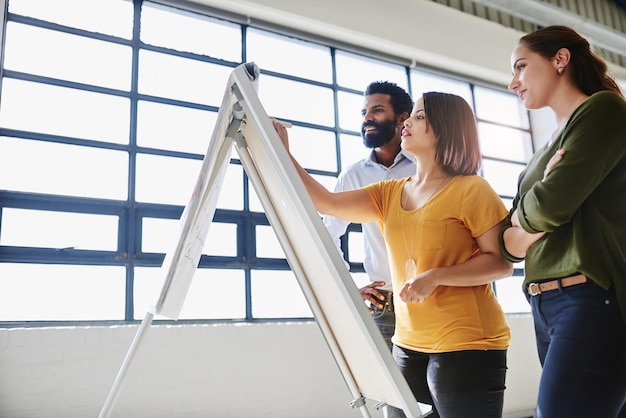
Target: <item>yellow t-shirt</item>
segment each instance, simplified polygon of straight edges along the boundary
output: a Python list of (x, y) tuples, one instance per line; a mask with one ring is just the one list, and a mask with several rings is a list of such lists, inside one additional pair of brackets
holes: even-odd
[(466, 350), (507, 349), (510, 338), (510, 332), (503, 313), (490, 284), (471, 287), (440, 286), (422, 303), (403, 303), (397, 295), (406, 280), (405, 265), (409, 255), (416, 261), (416, 274), (438, 267), (456, 265), (480, 253), (475, 239), (503, 220), (508, 213), (501, 200), (487, 182), (481, 176), (457, 176), (420, 208), (406, 212), (400, 205), (403, 186), (408, 179), (382, 181), (363, 188), (379, 212), (381, 228), (385, 237), (393, 281), (396, 328), (392, 341), (400, 347), (425, 352), (444, 352)]

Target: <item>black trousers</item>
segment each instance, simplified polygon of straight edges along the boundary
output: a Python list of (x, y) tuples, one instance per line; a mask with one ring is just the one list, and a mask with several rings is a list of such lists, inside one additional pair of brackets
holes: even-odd
[(418, 402), (433, 405), (434, 412), (428, 418), (502, 418), (506, 370), (506, 350), (473, 350), (443, 353), (422, 353), (393, 346), (393, 356)]

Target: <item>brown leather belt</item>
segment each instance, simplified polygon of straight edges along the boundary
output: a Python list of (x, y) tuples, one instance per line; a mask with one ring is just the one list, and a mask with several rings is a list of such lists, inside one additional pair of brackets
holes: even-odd
[(560, 282), (560, 287), (563, 288), (588, 282), (588, 280), (586, 276), (582, 274), (577, 275), (545, 282), (535, 283), (530, 283), (527, 288), (528, 294), (531, 296), (535, 296), (548, 291), (554, 290), (559, 288), (559, 280)]

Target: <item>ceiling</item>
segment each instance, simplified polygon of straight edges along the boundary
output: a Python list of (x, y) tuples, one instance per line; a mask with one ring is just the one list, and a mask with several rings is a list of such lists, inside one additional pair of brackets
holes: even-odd
[(591, 45), (610, 63), (620, 67), (626, 71), (626, 0), (430, 0), (435, 2), (503, 25), (524, 32), (530, 32), (540, 27), (555, 24), (570, 26), (588, 39)]

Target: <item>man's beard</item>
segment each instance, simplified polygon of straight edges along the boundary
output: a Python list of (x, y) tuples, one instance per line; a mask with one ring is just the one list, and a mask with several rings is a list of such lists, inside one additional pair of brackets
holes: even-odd
[[(362, 129), (361, 133), (363, 138), (364, 145), (369, 148), (376, 148), (389, 143), (396, 133), (396, 124), (394, 120), (387, 120), (381, 123), (371, 122), (366, 122), (362, 124)], [(375, 127), (377, 132), (367, 133), (365, 132), (365, 128), (369, 126)]]

